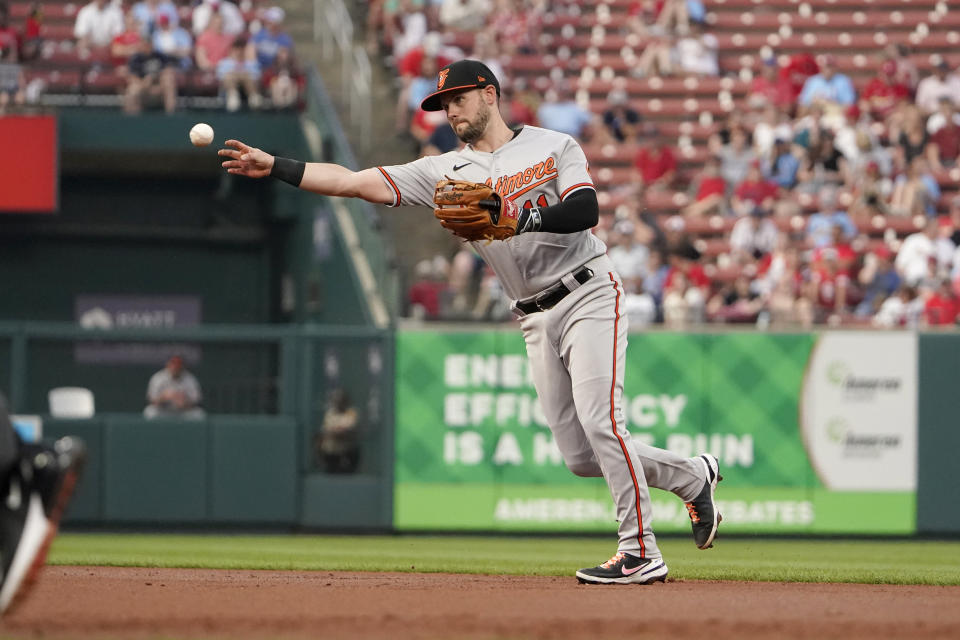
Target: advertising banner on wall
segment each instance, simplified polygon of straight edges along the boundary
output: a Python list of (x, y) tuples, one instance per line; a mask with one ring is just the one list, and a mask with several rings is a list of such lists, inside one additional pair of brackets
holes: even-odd
[[(74, 312), (76, 322), (84, 329), (108, 330), (117, 329), (166, 329), (196, 326), (202, 322), (202, 301), (199, 296), (185, 295), (168, 295), (80, 294), (75, 297)], [(190, 367), (197, 365), (201, 357), (200, 346), (185, 343), (129, 342), (91, 340), (76, 343), (74, 355), (77, 362), (84, 364), (143, 364), (158, 365), (174, 354), (181, 355)]]
[[(624, 386), (624, 411), (632, 437), (687, 457), (708, 451), (718, 456), (725, 479), (717, 495), (727, 532), (911, 533), (914, 527), (914, 490), (901, 484), (868, 487), (829, 484), (813, 463), (833, 466), (835, 460), (807, 454), (812, 439), (801, 428), (800, 417), (818, 415), (800, 401), (831, 403), (833, 399), (802, 393), (817, 336), (805, 334), (732, 333), (715, 335), (654, 333), (630, 335)], [(475, 332), (400, 332), (397, 337), (395, 527), (400, 530), (613, 531), (616, 525), (613, 505), (603, 479), (580, 478), (567, 471), (542, 413), (530, 377), (520, 332), (492, 330)], [(689, 520), (682, 502), (670, 493), (651, 490), (656, 531), (689, 531)], [(853, 368), (860, 367), (855, 357), (844, 356)], [(827, 342), (824, 353), (835, 347)]]

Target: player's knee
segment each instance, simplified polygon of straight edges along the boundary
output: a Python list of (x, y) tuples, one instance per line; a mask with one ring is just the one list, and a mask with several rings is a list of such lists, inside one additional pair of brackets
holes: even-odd
[(582, 477), (600, 477), (602, 474), (598, 464), (593, 460), (585, 460), (581, 461), (567, 462), (568, 469), (575, 475)]

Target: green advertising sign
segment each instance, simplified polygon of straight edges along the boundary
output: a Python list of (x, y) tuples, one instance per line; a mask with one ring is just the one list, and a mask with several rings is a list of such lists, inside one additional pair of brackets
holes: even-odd
[[(519, 331), (494, 330), (478, 332), (401, 332), (397, 337), (395, 527), (402, 530), (615, 531), (615, 510), (603, 480), (576, 477), (566, 469), (542, 415), (527, 366), (523, 341)], [(632, 437), (687, 457), (708, 451), (719, 458), (724, 479), (717, 496), (724, 519), (725, 532), (910, 533), (913, 529), (913, 492), (836, 492), (823, 486), (809, 461), (799, 426), (801, 387), (816, 336), (759, 333), (695, 334), (650, 333), (630, 335), (624, 386), (624, 411)], [(672, 494), (653, 489), (655, 531), (687, 531), (690, 525), (684, 505)]]

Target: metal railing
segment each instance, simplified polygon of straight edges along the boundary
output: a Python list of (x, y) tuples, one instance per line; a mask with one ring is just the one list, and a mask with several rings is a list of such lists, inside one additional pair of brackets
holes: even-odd
[(350, 122), (363, 149), (369, 149), (371, 144), (371, 92), (372, 74), (369, 58), (363, 47), (354, 43), (354, 24), (343, 0), (314, 0), (314, 22), (313, 29), (314, 41), (320, 43), (324, 63), (333, 64), (338, 57), (340, 62), (342, 92), (346, 97), (344, 102), (349, 108)]

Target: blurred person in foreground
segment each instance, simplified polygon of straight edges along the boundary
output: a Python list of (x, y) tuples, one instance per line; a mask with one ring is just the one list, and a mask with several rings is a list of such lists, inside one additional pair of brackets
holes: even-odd
[(202, 397), (200, 386), (195, 376), (185, 369), (182, 356), (174, 355), (167, 362), (165, 367), (153, 375), (148, 383), (147, 396), (148, 404), (143, 413), (146, 418), (167, 418), (202, 419), (207, 415), (200, 405)]
[(52, 443), (47, 442), (35, 443), (25, 441), (12, 423), (4, 396), (0, 393), (0, 615), (6, 614), (23, 601), (43, 566), (49, 546), (57, 531), (61, 518), (81, 473), (86, 457), (86, 450), (82, 441), (73, 437), (64, 437)]

